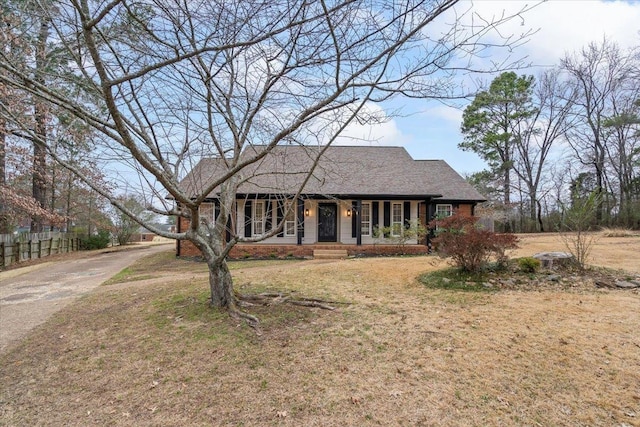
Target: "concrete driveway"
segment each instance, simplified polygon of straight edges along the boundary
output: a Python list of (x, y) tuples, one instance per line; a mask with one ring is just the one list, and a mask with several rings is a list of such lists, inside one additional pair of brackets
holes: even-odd
[(130, 250), (122, 250), (111, 252), (96, 252), (85, 255), (71, 256), (69, 260), (64, 259), (21, 268), (0, 273), (0, 352), (5, 351), (8, 347), (21, 339), (31, 330), (38, 325), (45, 322), (51, 315), (69, 304), (82, 295), (90, 291), (141, 257), (171, 249), (170, 243), (139, 246), (132, 246)]

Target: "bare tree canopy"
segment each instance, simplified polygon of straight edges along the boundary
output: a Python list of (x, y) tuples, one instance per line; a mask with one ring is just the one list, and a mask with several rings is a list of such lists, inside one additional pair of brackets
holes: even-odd
[(503, 223), (502, 230), (535, 231), (552, 230), (564, 227), (568, 207), (582, 206), (594, 191), (597, 204), (589, 227), (618, 226), (638, 229), (640, 225), (640, 164), (639, 157), (640, 131), (640, 47), (622, 50), (615, 42), (604, 39), (589, 44), (579, 51), (567, 54), (557, 66), (533, 76), (518, 77), (514, 72), (504, 73), (494, 79), (487, 91), (480, 92), (464, 111), (462, 129), (465, 139), (459, 146), (474, 151), (487, 161), (490, 170), (471, 176), (475, 185), (482, 188), (492, 200), (484, 212), (489, 215), (495, 207), (496, 218)]
[[(135, 186), (146, 190), (145, 203), (160, 213), (188, 218), (191, 227), (177, 234), (155, 229), (123, 204), (112, 188), (91, 184), (113, 204), (159, 235), (192, 241), (201, 250), (210, 267), (212, 304), (236, 310), (236, 301), (225, 259), (229, 249), (241, 239), (226, 224), (246, 169), (283, 143), (317, 147), (310, 155), (316, 159), (352, 121), (374, 122), (380, 119), (366, 105), (400, 95), (436, 100), (464, 95), (453, 78), (460, 72), (495, 71), (477, 56), (522, 42), (522, 38), (498, 38), (495, 28), (515, 16), (481, 17), (474, 14), (471, 2), (456, 6), (455, 0), (341, 1), (298, 2), (289, 0), (249, 1), (109, 1), (73, 0), (69, 2), (35, 1), (15, 2), (11, 12), (20, 18), (27, 11), (22, 5), (30, 3), (29, 11), (48, 23), (56, 49), (63, 52), (74, 73), (47, 75), (46, 68), (2, 54), (0, 58), (0, 83), (66, 113), (68, 128), (80, 123), (91, 128), (92, 153), (103, 168), (127, 164), (129, 183), (114, 181), (115, 188), (132, 185), (131, 175), (139, 181)], [(16, 134), (39, 143), (53, 159), (91, 183), (91, 178), (73, 165), (46, 139), (32, 129), (18, 112), (4, 106), (0, 112)], [(217, 158), (224, 172), (192, 194), (179, 185), (184, 175), (203, 157)], [(213, 220), (199, 217), (199, 207), (214, 188), (218, 188), (219, 215)], [(10, 30), (19, 33), (30, 29), (16, 25)], [(252, 146), (266, 147), (249, 153), (246, 149)], [(301, 188), (289, 190), (295, 196)]]
[[(632, 141), (635, 137), (632, 130), (637, 117), (636, 102), (639, 96), (638, 71), (639, 67), (638, 52), (624, 52), (614, 43), (605, 39), (600, 43), (591, 43), (580, 51), (565, 57), (561, 62), (561, 69), (569, 75), (569, 80), (574, 92), (572, 96), (572, 114), (575, 118), (576, 124), (571, 129), (568, 139), (575, 156), (580, 163), (588, 167), (595, 176), (595, 186), (592, 190), (597, 194), (596, 222), (601, 223), (610, 209), (609, 194), (614, 185), (610, 180), (608, 170), (612, 163), (607, 160), (613, 160), (613, 168), (618, 171), (620, 182), (620, 199), (624, 201), (622, 209), (626, 210), (631, 200), (631, 183), (634, 179), (630, 171), (637, 160), (637, 152)], [(617, 120), (625, 115), (624, 121)]]

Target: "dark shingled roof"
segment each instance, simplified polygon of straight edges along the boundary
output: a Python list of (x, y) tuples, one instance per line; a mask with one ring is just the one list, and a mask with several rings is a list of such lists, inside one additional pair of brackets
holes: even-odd
[[(455, 201), (485, 201), (484, 197), (470, 185), (443, 160), (414, 160), (403, 147), (331, 146), (325, 152), (304, 189), (303, 194), (311, 196), (362, 197), (379, 197), (418, 198), (435, 197)], [(323, 147), (303, 147), (295, 145), (283, 145), (277, 147), (258, 162), (247, 167), (242, 173), (244, 180), (237, 191), (241, 194), (293, 194), (300, 186), (314, 162), (315, 156)], [(191, 190), (201, 188), (226, 172), (223, 159), (205, 158), (181, 181), (181, 188), (196, 194)], [(254, 155), (265, 147), (260, 146), (250, 148), (242, 155)], [(216, 189), (209, 196), (215, 197)]]

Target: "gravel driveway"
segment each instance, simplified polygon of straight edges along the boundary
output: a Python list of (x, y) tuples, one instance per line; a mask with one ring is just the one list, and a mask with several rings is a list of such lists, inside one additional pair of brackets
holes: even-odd
[(78, 256), (21, 268), (0, 273), (0, 352), (4, 351), (12, 344), (24, 337), (29, 331), (45, 321), (53, 314), (69, 304), (82, 295), (90, 291), (141, 257), (169, 249), (169, 244), (132, 246), (130, 250), (121, 250), (113, 252), (98, 252), (85, 256)]

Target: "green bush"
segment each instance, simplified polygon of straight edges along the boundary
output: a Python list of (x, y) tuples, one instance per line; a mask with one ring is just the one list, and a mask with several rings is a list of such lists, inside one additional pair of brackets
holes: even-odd
[(531, 257), (525, 257), (518, 259), (518, 264), (521, 270), (526, 273), (534, 273), (541, 267), (541, 263), (538, 259)]
[(97, 235), (93, 235), (88, 237), (83, 237), (80, 241), (80, 245), (81, 249), (86, 250), (102, 249), (108, 247), (110, 242), (110, 235), (109, 231), (105, 230), (100, 230)]

